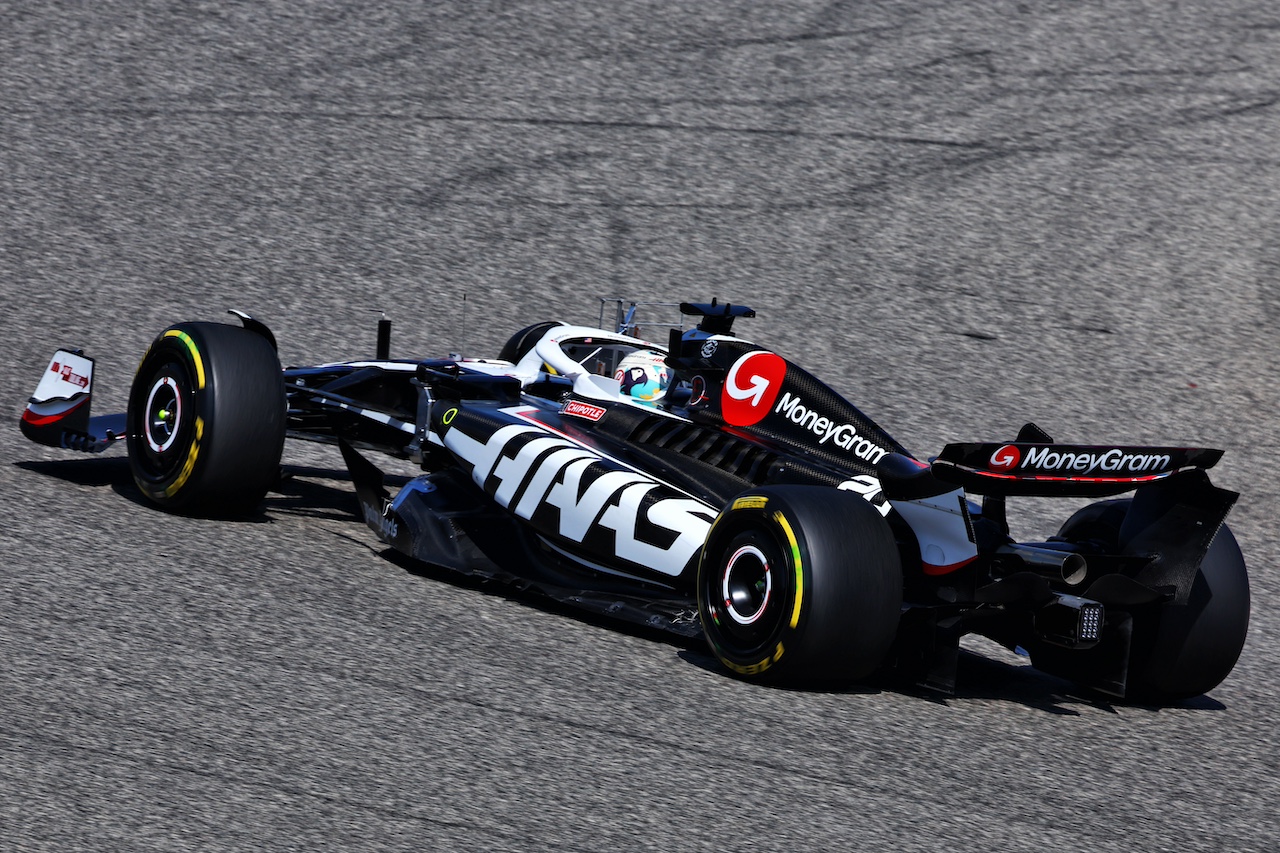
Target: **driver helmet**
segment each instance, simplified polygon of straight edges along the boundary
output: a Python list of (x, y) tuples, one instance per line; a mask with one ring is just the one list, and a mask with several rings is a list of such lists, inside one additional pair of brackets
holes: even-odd
[(662, 399), (670, 382), (670, 371), (665, 362), (665, 355), (654, 350), (642, 349), (628, 354), (618, 364), (614, 376), (621, 384), (620, 393), (642, 402), (652, 404)]

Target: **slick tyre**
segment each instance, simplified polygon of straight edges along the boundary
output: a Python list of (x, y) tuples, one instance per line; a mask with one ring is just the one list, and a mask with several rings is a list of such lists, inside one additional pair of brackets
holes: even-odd
[(286, 407), (283, 377), (276, 353), (265, 337), (247, 329), (216, 323), (182, 323), (165, 330), (155, 339), (142, 361), (131, 388), (127, 416), (128, 455), (135, 483), (149, 500), (168, 510), (195, 515), (220, 516), (243, 515), (254, 510), (278, 475), (285, 430)]
[[(1200, 695), (1219, 685), (1233, 669), (1242, 651), (1247, 635), (1250, 612), (1250, 596), (1246, 565), (1235, 537), (1225, 523), (1214, 537), (1196, 575), (1185, 605), (1167, 604), (1136, 610), (1133, 614), (1133, 634), (1125, 699), (1161, 705)], [(1118, 551), (1120, 527), (1129, 508), (1129, 500), (1097, 502), (1078, 511), (1063, 527), (1060, 536), (1073, 541), (1088, 540)]]
[(700, 561), (697, 583), (699, 612), (705, 635), (718, 660), (741, 677), (795, 685), (824, 682), (846, 683), (870, 675), (882, 664), (895, 638), (902, 604), (902, 569), (895, 540), (885, 520), (861, 497), (825, 487), (778, 486), (750, 490), (732, 501), (714, 523)]
[(545, 321), (525, 327), (514, 334), (505, 344), (499, 354), (499, 358), (516, 364), (531, 350), (532, 350), (547, 331), (560, 325), (560, 323)]
[(1214, 538), (1195, 578), (1189, 599), (1185, 605), (1165, 605), (1147, 618), (1135, 618), (1134, 647), (1127, 698), (1160, 703), (1188, 698), (1208, 692), (1222, 682), (1236, 665), (1246, 640), (1250, 613), (1250, 597), (1246, 566), (1240, 549), (1230, 529), (1224, 524)]

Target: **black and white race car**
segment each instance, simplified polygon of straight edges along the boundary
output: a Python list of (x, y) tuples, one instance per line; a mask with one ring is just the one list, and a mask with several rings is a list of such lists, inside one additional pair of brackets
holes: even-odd
[[(93, 361), (75, 350), (57, 352), (21, 418), (23, 434), (43, 444), (97, 453), (125, 440), (135, 482), (149, 500), (170, 511), (211, 515), (253, 513), (277, 479), (285, 437), (338, 444), (348, 465), (365, 521), (391, 548), (432, 565), (514, 582), (582, 608), (692, 636), (702, 633), (723, 665), (746, 678), (788, 683), (849, 682), (889, 669), (941, 691), (953, 689), (960, 638), (973, 632), (1029, 654), (1034, 666), (1104, 692), (1149, 703), (1174, 701), (1210, 690), (1229, 674), (1245, 642), (1250, 608), (1246, 564), (1224, 519), (1238, 495), (1213, 486), (1205, 473), (1223, 452), (1194, 448), (1065, 445), (1030, 424), (1011, 442), (949, 444), (929, 463), (919, 461), (862, 412), (801, 367), (734, 334), (735, 321), (755, 315), (751, 308), (687, 302), (665, 345), (633, 336), (634, 302), (616, 330), (544, 322), (516, 332), (496, 359), (394, 359), (389, 356), (389, 322), (381, 322), (375, 358), (281, 370), (273, 335), (263, 323), (237, 311), (241, 325), (193, 322), (167, 328), (151, 344), (132, 383), (127, 414), (90, 417)], [(1009, 496), (1105, 497), (1075, 512), (1047, 542), (1014, 542), (1005, 519)], [(424, 471), (392, 495), (367, 451), (413, 460)]]

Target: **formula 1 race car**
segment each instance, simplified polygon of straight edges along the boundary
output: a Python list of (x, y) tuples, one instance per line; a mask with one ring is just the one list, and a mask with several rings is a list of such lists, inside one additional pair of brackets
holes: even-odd
[[(352, 477), (364, 520), (393, 549), (436, 566), (507, 581), (588, 610), (705, 639), (723, 665), (745, 678), (780, 683), (851, 682), (889, 669), (939, 691), (953, 690), (960, 638), (972, 632), (1029, 655), (1035, 667), (1113, 695), (1157, 704), (1210, 691), (1230, 673), (1245, 642), (1250, 608), (1246, 563), (1224, 519), (1238, 495), (1211, 485), (1206, 473), (1223, 451), (1188, 448), (1066, 445), (1029, 423), (1012, 442), (948, 444), (931, 462), (920, 462), (862, 412), (795, 363), (733, 334), (734, 321), (755, 316), (751, 308), (713, 301), (681, 304), (665, 345), (635, 337), (636, 304), (619, 301), (613, 330), (546, 322), (518, 331), (495, 358), (391, 359), (389, 321), (380, 322), (375, 358), (282, 370), (268, 326), (238, 311), (239, 324), (180, 323), (159, 334), (139, 364), (125, 414), (90, 417), (93, 361), (77, 351), (58, 351), (20, 419), (23, 433), (38, 443), (94, 453), (125, 441), (134, 479), (146, 498), (169, 511), (207, 515), (252, 513), (278, 478), (285, 437), (338, 444)], [(1073, 513), (1046, 542), (1014, 542), (1006, 520), (1007, 499), (1016, 496), (1104, 497)], [(391, 495), (369, 450), (415, 461), (424, 472)]]

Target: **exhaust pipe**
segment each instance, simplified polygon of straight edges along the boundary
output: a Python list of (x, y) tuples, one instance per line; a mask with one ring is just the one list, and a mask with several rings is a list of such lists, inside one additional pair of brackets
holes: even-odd
[(1083, 555), (1071, 552), (1020, 544), (1002, 545), (996, 550), (999, 555), (1017, 557), (1030, 570), (1052, 579), (1059, 580), (1069, 586), (1075, 586), (1083, 582), (1087, 574), (1087, 564)]

